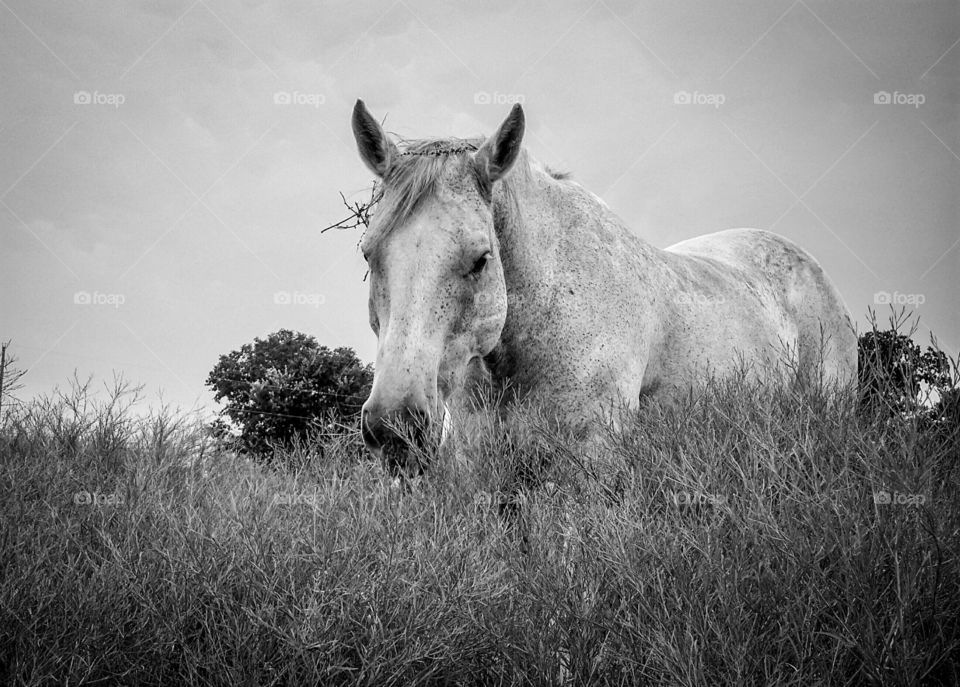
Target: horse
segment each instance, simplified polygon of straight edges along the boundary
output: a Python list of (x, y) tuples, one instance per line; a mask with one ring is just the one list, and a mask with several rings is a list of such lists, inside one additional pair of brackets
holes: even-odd
[(377, 178), (382, 191), (360, 244), (369, 272), (369, 323), (377, 339), (374, 382), (361, 412), (361, 432), (368, 450), (396, 475), (419, 476), (425, 467), (410, 444), (436, 443), (436, 426), (449, 430), (451, 412), (479, 372), (550, 412), (558, 421), (573, 427), (591, 426), (604, 405), (621, 398), (632, 408), (648, 400), (668, 400), (711, 375), (730, 375), (746, 363), (751, 369), (772, 369), (792, 350), (799, 370), (818, 370), (821, 382), (848, 383), (856, 377), (857, 341), (848, 311), (838, 291), (811, 255), (783, 236), (757, 229), (732, 229), (697, 237), (660, 250), (633, 233), (601, 200), (565, 174), (553, 173), (522, 147), (526, 116), (518, 103), (489, 138), (436, 138), (393, 142), (359, 99), (352, 112), (352, 128), (362, 161)]

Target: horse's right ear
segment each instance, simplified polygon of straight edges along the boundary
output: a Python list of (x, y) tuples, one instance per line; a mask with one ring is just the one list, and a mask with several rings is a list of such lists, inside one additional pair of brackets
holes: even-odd
[(387, 136), (380, 125), (367, 110), (362, 100), (358, 99), (353, 110), (352, 119), (352, 127), (361, 158), (370, 170), (379, 177), (383, 178), (390, 165), (396, 158), (398, 152), (395, 146)]

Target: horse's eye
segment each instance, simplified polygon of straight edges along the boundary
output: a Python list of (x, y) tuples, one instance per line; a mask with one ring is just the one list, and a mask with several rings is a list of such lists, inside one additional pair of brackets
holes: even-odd
[(479, 277), (482, 273), (490, 257), (490, 253), (486, 253), (478, 259), (476, 261), (469, 272), (469, 276), (475, 277)]

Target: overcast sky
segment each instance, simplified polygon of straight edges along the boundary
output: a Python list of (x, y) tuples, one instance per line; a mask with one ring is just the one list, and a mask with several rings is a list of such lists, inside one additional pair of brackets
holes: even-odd
[(398, 136), (490, 134), (518, 99), (525, 105), (528, 150), (601, 196), (635, 233), (660, 248), (696, 235), (740, 225), (771, 229), (809, 249), (832, 277), (862, 329), (870, 305), (887, 314), (886, 299), (911, 304), (922, 317), (917, 339), (926, 344), (932, 329), (945, 351), (956, 356), (960, 337), (956, 287), (960, 276), (960, 6), (955, 2), (836, 0), (497, 2), (360, 2), (179, 0), (146, 2), (0, 0), (0, 237), (0, 336), (29, 370), (21, 398), (64, 384), (74, 371), (104, 380), (116, 370), (177, 405), (213, 405), (203, 382), (220, 355), (282, 327), (310, 333), (326, 346), (352, 346), (366, 362), (374, 358), (375, 340), (367, 325), (365, 267), (356, 247), (358, 234), (319, 231), (344, 216), (338, 193), (362, 200), (372, 178), (356, 155), (348, 117), (358, 96)]

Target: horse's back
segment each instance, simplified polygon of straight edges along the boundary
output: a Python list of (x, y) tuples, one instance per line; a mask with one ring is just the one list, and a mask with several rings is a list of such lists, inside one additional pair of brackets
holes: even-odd
[(779, 329), (783, 344), (795, 347), (802, 369), (810, 370), (821, 364), (824, 379), (849, 381), (856, 372), (856, 338), (847, 309), (837, 290), (814, 257), (788, 239), (768, 231), (753, 229), (731, 229), (686, 240), (665, 249), (696, 279), (697, 275), (721, 275), (722, 284), (716, 288), (752, 304), (763, 319)]

